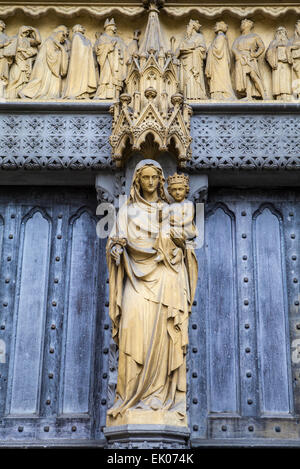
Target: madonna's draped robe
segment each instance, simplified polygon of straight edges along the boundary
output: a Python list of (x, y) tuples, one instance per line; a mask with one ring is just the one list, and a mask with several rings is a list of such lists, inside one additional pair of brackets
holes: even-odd
[[(197, 279), (197, 263), (193, 250), (189, 250), (185, 263), (183, 257), (174, 270), (164, 262), (156, 262), (157, 252), (154, 248), (159, 229), (157, 212), (161, 204), (148, 202), (140, 197), (137, 202), (123, 206), (120, 210), (117, 221), (117, 227), (108, 242), (107, 249), (107, 258), (110, 274), (110, 314), (113, 325), (113, 336), (119, 347), (119, 366), (116, 399), (114, 406), (108, 411), (108, 416), (116, 417), (125, 413), (127, 409), (137, 409), (157, 411), (172, 411), (172, 422), (178, 425), (186, 425), (186, 349), (188, 342), (188, 319)], [(116, 265), (110, 254), (113, 238), (116, 233), (119, 238), (127, 238), (120, 266)]]

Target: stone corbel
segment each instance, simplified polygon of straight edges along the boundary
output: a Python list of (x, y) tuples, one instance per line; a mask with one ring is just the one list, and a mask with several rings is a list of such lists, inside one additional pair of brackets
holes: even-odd
[(109, 173), (104, 172), (96, 175), (95, 184), (95, 186), (97, 194), (97, 199), (98, 203), (105, 202), (109, 203), (114, 204), (115, 200), (114, 193), (115, 180), (115, 176), (113, 174), (109, 174)]
[(194, 202), (195, 206), (195, 222), (197, 230), (197, 236), (194, 241), (196, 250), (202, 248), (204, 244), (205, 224), (205, 203), (207, 202), (208, 190), (208, 177), (206, 174), (200, 175), (194, 174), (189, 175), (190, 189), (189, 198)]
[(190, 174), (189, 177), (190, 190), (189, 197), (194, 203), (206, 203), (208, 194), (208, 177), (206, 174), (202, 175), (196, 174)]

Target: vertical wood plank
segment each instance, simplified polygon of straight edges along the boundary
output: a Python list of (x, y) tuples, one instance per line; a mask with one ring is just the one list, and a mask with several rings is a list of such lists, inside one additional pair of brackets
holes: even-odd
[(49, 245), (51, 225), (47, 216), (39, 210), (35, 209), (23, 220), (23, 226), (21, 232), (21, 254), (19, 260), (20, 265), (19, 272), (16, 308), (15, 312), (16, 318), (16, 332), (14, 356), (10, 379), (11, 392), (10, 403), (10, 414), (34, 414), (39, 412), (39, 401), (43, 344), (45, 314), (47, 295), (49, 260)]
[(272, 206), (264, 206), (254, 216), (254, 231), (256, 278), (256, 305), (258, 321), (258, 344), (260, 375), (261, 409), (262, 413), (289, 413), (290, 409), (288, 364), (287, 353), (287, 330), (286, 319), (287, 315), (286, 294), (286, 277), (284, 263), (284, 249), (280, 215), (274, 212)]
[(300, 415), (300, 294), (299, 290), (300, 272), (299, 254), (300, 250), (300, 193), (296, 192), (292, 201), (285, 205), (284, 222), (286, 254), (286, 261), (288, 285), (290, 332), (290, 349), (289, 354), (290, 358), (293, 387), (293, 410), (296, 415)]
[(94, 344), (96, 301), (97, 290), (96, 285), (96, 276), (98, 264), (98, 241), (96, 237), (96, 222), (86, 210), (81, 210), (76, 217), (71, 220), (70, 228), (68, 273), (69, 279), (69, 284), (67, 288), (66, 311), (63, 366), (61, 374), (61, 401), (60, 410), (63, 415), (70, 414), (88, 414), (90, 410), (90, 391), (91, 391)]
[(223, 206), (217, 206), (208, 218), (206, 230), (207, 234), (207, 241), (208, 283), (208, 316), (209, 342), (208, 346), (210, 382), (210, 412), (238, 413), (239, 408), (237, 356), (236, 305), (236, 281), (235, 264), (236, 260), (235, 221), (233, 215)]
[(61, 353), (63, 329), (63, 317), (64, 307), (66, 271), (66, 262), (68, 248), (69, 208), (68, 204), (64, 203), (62, 195), (54, 204), (51, 199), (47, 202), (51, 204), (52, 222), (52, 232), (49, 277), (47, 313), (45, 325), (44, 355), (43, 366), (43, 375), (41, 395), (41, 406), (40, 415), (44, 417), (49, 417), (58, 413), (59, 380), (59, 373), (61, 361)]
[(15, 280), (16, 276), (18, 260), (19, 244), (19, 238), (20, 226), (22, 217), (20, 207), (14, 203), (14, 197), (8, 195), (9, 201), (3, 200), (3, 192), (0, 196), (0, 204), (3, 215), (4, 222), (3, 229), (3, 240), (1, 262), (1, 277), (4, 281), (0, 282), (0, 296), (1, 300), (0, 325), (0, 333), (1, 339), (5, 341), (6, 355), (6, 363), (1, 365), (0, 380), (0, 416), (4, 415), (7, 409), (8, 383), (9, 368), (11, 355), (11, 345), (15, 334), (13, 316), (16, 284)]
[(257, 370), (257, 337), (254, 294), (255, 287), (254, 270), (253, 266), (252, 213), (257, 208), (257, 204), (241, 195), (228, 205), (235, 215), (236, 227), (236, 252), (237, 260), (236, 264), (237, 274), (237, 293), (239, 341), (237, 345), (236, 353), (239, 358), (240, 394), (240, 411), (242, 416), (255, 417), (259, 411), (258, 375)]
[[(2, 365), (6, 363), (6, 344), (5, 340), (0, 337), (0, 364), (2, 364)], [(1, 265), (3, 265), (3, 255), (2, 251), (3, 239), (4, 225), (4, 221), (2, 215), (0, 215), (0, 255)], [(0, 384), (0, 397), (4, 397), (2, 396), (2, 387)], [(1, 325), (0, 324), (1, 331), (3, 326)], [(1, 372), (1, 367), (0, 370)]]
[(99, 253), (98, 290), (98, 298), (96, 324), (95, 351), (95, 360), (94, 364), (95, 384), (93, 392), (93, 401), (94, 405), (93, 414), (93, 434), (96, 439), (105, 439), (103, 429), (106, 425), (106, 413), (108, 402), (108, 385), (110, 373), (116, 373), (116, 370), (110, 367), (109, 358), (109, 353), (103, 353), (109, 349), (111, 338), (111, 321), (109, 317), (109, 277), (107, 264), (105, 260), (106, 256), (106, 248), (107, 238), (103, 239), (99, 239)]
[(190, 427), (192, 434), (192, 438), (207, 438), (207, 421), (208, 399), (207, 364), (207, 345), (208, 341), (207, 328), (207, 317), (206, 319), (208, 299), (207, 296), (208, 289), (207, 256), (206, 247), (207, 239), (205, 239), (205, 245), (200, 249), (196, 249), (196, 254), (198, 262), (198, 280), (194, 303), (189, 323), (189, 354), (187, 362), (189, 366), (189, 385), (190, 389), (189, 396), (189, 411)]
[[(0, 355), (0, 413), (0, 417), (3, 415), (5, 406), (6, 392), (6, 379), (5, 372), (7, 368), (7, 357), (6, 334), (4, 334), (4, 329), (6, 325), (6, 320), (5, 315), (3, 312), (0, 317), (0, 348), (2, 349), (2, 353)], [(4, 219), (2, 215), (0, 215), (0, 260), (1, 272), (3, 276), (5, 262), (4, 259), (3, 245), (4, 229)], [(5, 297), (4, 296), (4, 287), (3, 283), (0, 287), (1, 298)], [(3, 210), (2, 203), (1, 205), (1, 211)]]

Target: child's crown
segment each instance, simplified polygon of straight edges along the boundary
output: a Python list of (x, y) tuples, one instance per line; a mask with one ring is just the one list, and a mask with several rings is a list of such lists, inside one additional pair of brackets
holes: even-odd
[(179, 174), (175, 173), (174, 175), (168, 177), (167, 180), (169, 186), (173, 184), (179, 184), (179, 183), (183, 184), (188, 187), (189, 185), (189, 178), (188, 176), (183, 174)]

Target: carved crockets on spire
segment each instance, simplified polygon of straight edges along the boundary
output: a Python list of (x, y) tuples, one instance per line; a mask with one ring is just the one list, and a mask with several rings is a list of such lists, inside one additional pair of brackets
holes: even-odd
[(171, 147), (176, 149), (179, 166), (185, 166), (186, 162), (190, 157), (190, 124), (191, 108), (184, 101), (183, 95), (179, 91), (179, 72), (180, 64), (174, 53), (174, 38), (171, 38), (171, 44), (168, 48), (161, 28), (158, 15), (163, 2), (151, 1), (148, 8), (149, 12), (148, 21), (145, 34), (139, 46), (131, 55), (127, 63), (127, 74), (125, 82), (125, 92), (121, 95), (119, 100), (113, 107), (113, 128), (110, 140), (112, 148), (112, 155), (118, 167), (123, 165), (123, 152), (129, 140), (132, 150), (140, 150), (147, 137), (151, 134), (158, 146), (160, 151), (166, 151)]

